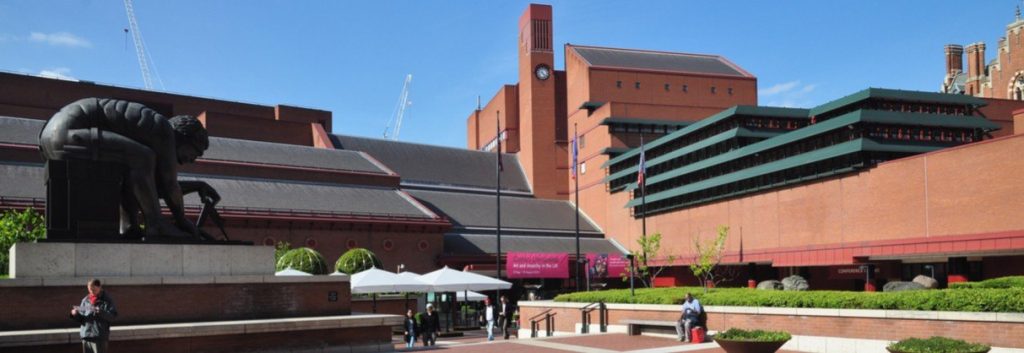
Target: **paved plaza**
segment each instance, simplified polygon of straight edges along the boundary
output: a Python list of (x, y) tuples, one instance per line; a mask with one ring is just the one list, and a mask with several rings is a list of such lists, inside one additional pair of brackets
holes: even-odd
[[(614, 352), (647, 353), (668, 353), (679, 352), (712, 353), (724, 352), (713, 342), (698, 344), (681, 343), (671, 338), (652, 336), (631, 336), (623, 334), (595, 334), (525, 339), (517, 339), (503, 340), (497, 336), (495, 341), (488, 342), (482, 331), (466, 332), (464, 337), (438, 339), (438, 345), (433, 347), (422, 347), (420, 341), (415, 348), (405, 348), (404, 344), (399, 343), (400, 337), (396, 336), (396, 351), (441, 351), (455, 353), (554, 353), (577, 352), (607, 353)], [(794, 353), (786, 351), (778, 351), (782, 353)]]

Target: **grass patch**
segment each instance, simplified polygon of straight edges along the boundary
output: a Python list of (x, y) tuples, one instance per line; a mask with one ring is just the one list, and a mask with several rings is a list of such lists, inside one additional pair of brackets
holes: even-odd
[(888, 346), (889, 350), (906, 353), (984, 353), (990, 350), (989, 346), (982, 344), (974, 343), (942, 337), (933, 337), (926, 339), (912, 338), (899, 341)]
[(637, 289), (635, 298), (630, 298), (629, 289), (570, 293), (557, 296), (554, 300), (558, 302), (578, 302), (589, 303), (601, 301), (608, 303), (665, 304), (681, 304), (687, 292), (691, 293), (705, 305), (807, 308), (906, 310), (984, 312), (1024, 312), (1024, 288), (975, 288), (913, 291), (883, 293), (879, 292), (825, 291), (774, 291), (743, 288), (715, 288), (704, 294), (702, 288), (696, 287)]
[(731, 328), (726, 331), (715, 335), (716, 340), (742, 341), (749, 342), (784, 342), (791, 339), (791, 335), (788, 333), (780, 331), (751, 330), (753, 331)]

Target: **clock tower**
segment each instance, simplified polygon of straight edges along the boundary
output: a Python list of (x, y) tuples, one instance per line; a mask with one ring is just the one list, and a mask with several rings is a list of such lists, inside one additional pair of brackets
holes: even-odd
[(568, 189), (567, 170), (563, 165), (566, 159), (565, 136), (556, 136), (562, 129), (556, 129), (556, 81), (553, 63), (554, 59), (553, 50), (552, 7), (548, 5), (530, 4), (521, 17), (519, 23), (519, 111), (520, 147), (519, 158), (536, 197), (551, 199), (566, 198)]

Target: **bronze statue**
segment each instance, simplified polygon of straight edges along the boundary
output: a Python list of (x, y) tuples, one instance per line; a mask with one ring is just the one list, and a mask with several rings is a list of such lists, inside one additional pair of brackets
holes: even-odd
[[(87, 217), (75, 217), (76, 209), (84, 208), (79, 200), (85, 198), (97, 199), (97, 207), (120, 204), (120, 232), (127, 238), (145, 237), (147, 241), (161, 237), (213, 239), (185, 217), (182, 193), (198, 192), (204, 204), (215, 203), (221, 198), (212, 187), (201, 181), (177, 181), (179, 165), (194, 162), (209, 146), (207, 130), (195, 117), (181, 115), (169, 119), (142, 104), (115, 99), (85, 98), (65, 106), (48, 121), (40, 133), (40, 148), (48, 164), (48, 227), (51, 214), (65, 215), (49, 209), (61, 195), (69, 206), (71, 223)], [(96, 191), (66, 191), (70, 188), (90, 189), (93, 184), (100, 185), (104, 179), (120, 179), (120, 195), (96, 195)], [(88, 183), (54, 182), (60, 172), (71, 178), (87, 175), (92, 177)], [(161, 217), (160, 199), (164, 200), (174, 219), (173, 224)], [(70, 232), (85, 233), (77, 229), (89, 229), (92, 223), (83, 223)], [(57, 172), (50, 164), (67, 165)], [(145, 227), (140, 226), (138, 215), (141, 210)], [(106, 223), (110, 219), (108, 211), (100, 223)], [(77, 212), (87, 214), (96, 212), (86, 209)], [(112, 203), (98, 199), (113, 199)], [(83, 238), (81, 234), (69, 236)], [(80, 170), (71, 172), (72, 167)]]

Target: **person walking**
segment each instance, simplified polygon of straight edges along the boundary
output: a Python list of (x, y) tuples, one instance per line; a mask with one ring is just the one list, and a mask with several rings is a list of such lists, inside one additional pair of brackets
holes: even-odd
[(117, 317), (118, 313), (115, 304), (108, 294), (103, 290), (101, 281), (97, 279), (91, 279), (87, 284), (88, 295), (83, 298), (78, 306), (73, 306), (69, 317), (80, 324), (80, 335), (83, 353), (107, 353), (110, 329), (110, 321)]
[(485, 300), (485, 310), (484, 308), (487, 331), (488, 341), (494, 341), (494, 331), (493, 331), (495, 324), (495, 308), (488, 296)]
[(505, 340), (508, 340), (510, 335), (509, 329), (512, 324), (513, 316), (515, 310), (513, 305), (508, 302), (508, 298), (504, 295), (500, 297), (501, 304), (499, 316), (501, 321), (501, 325), (503, 334)]
[(687, 293), (686, 298), (681, 310), (681, 318), (676, 322), (677, 337), (679, 341), (691, 342), (691, 329), (699, 323), (699, 317), (703, 309), (699, 301), (693, 297), (691, 293)]
[(416, 340), (416, 322), (413, 311), (409, 309), (406, 314), (405, 322), (404, 322), (406, 347), (409, 348), (413, 347)]
[(428, 304), (426, 307), (426, 313), (422, 316), (423, 340), (424, 346), (429, 346), (436, 345), (436, 339), (440, 326), (439, 315), (435, 312), (432, 304)]

